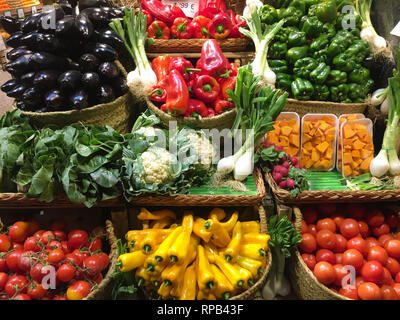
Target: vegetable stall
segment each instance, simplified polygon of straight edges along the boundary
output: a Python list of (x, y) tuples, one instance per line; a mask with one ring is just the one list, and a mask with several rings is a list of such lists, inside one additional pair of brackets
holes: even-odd
[(376, 31), (373, 0), (212, 0), (199, 0), (194, 13), (187, 6), (155, 0), (58, 0), (52, 10), (33, 14), (23, 20), (0, 16), (1, 27), (9, 34), (6, 71), (12, 78), (1, 85), (1, 91), (14, 100), (13, 109), (0, 118), (0, 298), (26, 300), (119, 300), (273, 300), (277, 299), (400, 300), (400, 164), (399, 160), (400, 112), (400, 51)]

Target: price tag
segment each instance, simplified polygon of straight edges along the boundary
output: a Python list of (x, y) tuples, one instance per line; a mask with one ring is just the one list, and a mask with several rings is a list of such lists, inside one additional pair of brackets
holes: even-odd
[(396, 36), (399, 37), (400, 37), (400, 21), (396, 26), (391, 32), (391, 34)]
[(5, 16), (11, 17), (12, 16), (11, 11), (5, 11), (4, 13), (4, 17)]
[(38, 13), (37, 12), (37, 7), (35, 6), (34, 5), (31, 9), (32, 14)]
[(17, 8), (17, 15), (19, 19), (24, 19), (25, 17), (24, 11), (23, 8), (19, 8), (18, 10)]
[(162, 0), (163, 3), (168, 4), (172, 4), (176, 5), (180, 7), (187, 17), (193, 18), (194, 16), (198, 11), (199, 5), (199, 1), (193, 0)]

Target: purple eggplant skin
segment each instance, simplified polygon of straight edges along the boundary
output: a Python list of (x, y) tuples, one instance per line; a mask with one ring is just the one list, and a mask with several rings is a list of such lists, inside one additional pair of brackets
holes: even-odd
[(31, 56), (29, 63), (31, 68), (36, 71), (39, 71), (45, 69), (54, 69), (65, 70), (68, 66), (68, 60), (64, 58), (58, 56), (47, 52), (37, 52)]
[(34, 31), (33, 31), (23, 35), (20, 39), (20, 44), (21, 46), (25, 46), (33, 50), (37, 50), (36, 45), (38, 36), (42, 35), (41, 34), (41, 33)]
[(102, 10), (107, 13), (108, 13), (110, 20), (121, 18), (123, 18), (124, 14), (124, 10), (120, 9), (121, 8), (109, 7), (103, 7)]
[(37, 23), (39, 19), (42, 15), (42, 13), (36, 13), (27, 17), (24, 21), (20, 23), (21, 31), (24, 33), (32, 32), (37, 30)]
[(49, 91), (44, 95), (44, 101), (46, 105), (47, 108), (51, 111), (58, 111), (63, 110), (67, 106), (67, 102), (65, 97), (64, 97), (59, 89), (53, 89)]
[(78, 110), (86, 108), (89, 106), (88, 99), (88, 95), (86, 91), (81, 89), (78, 89), (69, 96), (69, 105), (74, 109), (78, 109)]
[(6, 71), (10, 73), (12, 75), (16, 77), (18, 77), (32, 70), (31, 68), (31, 64), (30, 62), (33, 55), (34, 54), (26, 54), (21, 56), (15, 60), (8, 63), (5, 66)]
[(68, 70), (60, 75), (57, 80), (60, 90), (65, 91), (71, 91), (77, 89), (80, 85), (82, 75), (80, 71), (74, 70)]
[(107, 84), (104, 84), (97, 88), (95, 92), (97, 104), (102, 104), (110, 102), (114, 100), (115, 100), (115, 95), (113, 90), (111, 86)]
[(109, 29), (104, 29), (100, 30), (95, 30), (93, 36), (93, 40), (100, 43), (104, 43), (109, 45), (116, 49), (120, 49), (124, 48), (124, 43), (123, 41), (113, 30)]
[(55, 22), (56, 22), (64, 18), (65, 14), (64, 10), (61, 8), (55, 8), (42, 13), (37, 22), (37, 29), (41, 32), (48, 33), (52, 33), (55, 31), (55, 27), (52, 23), (52, 18), (55, 17)]
[(36, 50), (41, 51), (49, 52), (51, 53), (55, 53), (62, 52), (63, 50), (63, 46), (61, 40), (56, 37), (56, 36), (52, 34), (48, 34), (40, 33), (36, 38), (36, 42), (35, 46)]
[(13, 89), (18, 85), (19, 85), (19, 81), (16, 79), (10, 79), (2, 85), (0, 89), (4, 92), (6, 93)]
[(100, 61), (105, 62), (110, 62), (114, 61), (118, 59), (118, 54), (116, 50), (112, 47), (109, 45), (102, 43), (90, 43), (85, 47), (85, 51), (86, 51), (95, 55)]
[(80, 12), (80, 14), (86, 15), (91, 21), (95, 27), (95, 29), (104, 27), (108, 26), (108, 25), (111, 21), (109, 17), (109, 14), (100, 8), (95, 7), (91, 7), (85, 9)]
[(57, 83), (57, 80), (61, 73), (61, 71), (59, 70), (52, 69), (48, 70), (42, 70), (36, 73), (33, 80), (33, 85), (38, 88), (42, 90), (48, 90), (56, 87)]
[(20, 47), (15, 48), (7, 52), (6, 56), (9, 61), (13, 61), (20, 57), (20, 56), (28, 54), (33, 54), (33, 52), (28, 49), (28, 48), (24, 46), (20, 46)]
[(89, 90), (94, 89), (100, 86), (101, 83), (100, 76), (95, 72), (90, 71), (83, 74), (81, 80), (82, 85), (84, 88)]
[(6, 93), (8, 97), (19, 99), (21, 98), (23, 94), (27, 87), (25, 85), (21, 84), (19, 84), (11, 90)]
[(20, 77), (20, 79), (21, 83), (27, 86), (31, 86), (33, 85), (33, 81), (36, 74), (36, 72), (28, 72)]
[(57, 37), (64, 38), (72, 38), (76, 37), (77, 31), (76, 32), (75, 18), (77, 17), (71, 16), (65, 16), (64, 18), (58, 21), (57, 20), (56, 26), (55, 33)]
[(66, 15), (72, 15), (74, 10), (74, 9), (71, 4), (72, 3), (70, 3), (66, 0), (61, 0), (58, 2), (60, 6), (63, 10)]
[(127, 93), (129, 89), (127, 83), (126, 77), (122, 76), (119, 76), (111, 81), (110, 83), (113, 88), (114, 92), (116, 96), (117, 97), (121, 96)]
[(0, 16), (0, 24), (3, 28), (8, 34), (12, 34), (16, 32), (21, 31), (20, 24), (18, 20), (12, 17), (6, 16)]
[(79, 3), (79, 10), (81, 11), (87, 8), (94, 7), (104, 7), (109, 6), (109, 3), (105, 0), (80, 0)]
[(79, 65), (82, 72), (93, 71), (97, 71), (98, 68), (100, 63), (98, 58), (95, 55), (87, 53), (85, 54), (83, 54), (79, 59)]
[(25, 90), (21, 98), (22, 100), (25, 104), (26, 105), (31, 107), (36, 106), (40, 104), (42, 100), (42, 92), (36, 85)]
[(16, 48), (22, 46), (20, 43), (20, 40), (21, 38), (24, 34), (21, 32), (19, 31), (11, 35), (6, 40), (7, 47), (8, 46), (14, 48)]
[(87, 40), (88, 39), (92, 36), (94, 28), (93, 24), (87, 16), (83, 14), (79, 14), (75, 20), (75, 27), (77, 31), (77, 35), (83, 40)]
[(107, 80), (109, 80), (115, 78), (119, 75), (119, 70), (117, 66), (114, 62), (104, 62), (100, 64), (98, 71), (99, 75), (103, 78)]
[(16, 101), (16, 107), (21, 110), (24, 111), (29, 111), (29, 109), (22, 100), (18, 100), (20, 101)]

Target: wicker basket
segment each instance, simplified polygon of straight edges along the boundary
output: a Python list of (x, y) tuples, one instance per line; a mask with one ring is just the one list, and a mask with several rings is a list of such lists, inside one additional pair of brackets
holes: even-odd
[(363, 103), (336, 103), (332, 102), (312, 101), (302, 101), (294, 99), (289, 99), (284, 109), (285, 112), (297, 112), (301, 119), (305, 114), (312, 113), (330, 113), (339, 116), (343, 114), (364, 113), (369, 105), (369, 102)]
[[(352, 300), (344, 296), (337, 294), (319, 282), (316, 278), (313, 273), (304, 262), (298, 250), (297, 249), (289, 260), (288, 269), (290, 279), (294, 291), (298, 297), (304, 300)], [(295, 227), (299, 233), (301, 229), (302, 215), (298, 207), (294, 207), (293, 212), (295, 216)]]
[[(23, 111), (22, 114), (30, 118), (32, 124), (40, 128), (46, 125), (53, 124), (61, 127), (69, 125), (73, 123), (80, 122), (84, 124), (101, 126), (108, 125), (112, 127), (117, 131), (121, 133), (128, 133), (132, 127), (135, 113), (135, 109), (132, 103), (130, 94), (129, 92), (124, 95), (109, 103), (102, 104), (79, 110), (40, 113)], [(127, 75), (126, 71), (122, 65), (117, 61), (115, 61), (125, 77)], [(16, 108), (15, 102), (13, 107)]]

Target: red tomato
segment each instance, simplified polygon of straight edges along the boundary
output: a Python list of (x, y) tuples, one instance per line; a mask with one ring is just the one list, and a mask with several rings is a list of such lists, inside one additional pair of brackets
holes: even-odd
[(34, 237), (40, 239), (41, 239), (42, 234), (46, 231), (44, 230), (40, 230), (36, 232), (35, 232), (33, 236)]
[(382, 265), (386, 265), (388, 259), (388, 255), (385, 249), (379, 246), (375, 246), (370, 248), (369, 247), (367, 258), (368, 262), (369, 261), (375, 260), (380, 262)]
[(18, 266), (20, 255), (24, 252), (21, 250), (17, 250), (10, 252), (6, 257), (6, 263), (9, 270), (19, 273), (21, 271)]
[(28, 237), (28, 223), (23, 221), (20, 221), (16, 222), (10, 227), (9, 232), (9, 238), (12, 242), (21, 243)]
[(90, 255), (89, 253), (80, 251), (79, 249), (76, 249), (71, 253), (76, 256), (80, 259), (81, 263), (82, 264), (85, 258), (89, 257)]
[(24, 251), (28, 251), (39, 252), (41, 249), (41, 243), (36, 237), (32, 236), (26, 239), (24, 243)]
[(98, 277), (93, 278), (92, 280), (98, 284), (100, 284), (103, 279), (103, 277), (101, 273), (100, 273), (96, 276)]
[(369, 233), (370, 232), (369, 227), (367, 223), (363, 221), (358, 221), (359, 229), (359, 231), (362, 237), (364, 238), (368, 237)]
[(18, 294), (11, 300), (31, 300), (31, 297), (29, 295), (25, 294)]
[(312, 234), (315, 238), (317, 233), (316, 226), (315, 224), (312, 224), (308, 225), (308, 233)]
[(8, 236), (4, 234), (0, 234), (0, 252), (7, 252), (10, 248), (11, 246), (11, 242)]
[(317, 231), (324, 230), (329, 230), (333, 232), (334, 234), (336, 231), (336, 225), (335, 221), (329, 218), (326, 218), (319, 220), (316, 225)]
[(316, 212), (315, 208), (310, 206), (311, 207), (306, 207), (302, 208), (301, 213), (302, 211), (303, 218), (307, 224), (307, 225), (312, 224), (313, 224), (316, 222), (318, 215), (317, 210)]
[(65, 253), (67, 254), (72, 252), (72, 248), (69, 246), (68, 241), (62, 241), (61, 244), (61, 248), (64, 252)]
[(381, 246), (380, 242), (375, 238), (371, 237), (367, 237), (369, 238), (366, 238), (367, 248), (368, 250), (373, 247), (377, 246)]
[(65, 256), (64, 253), (65, 252), (61, 249), (54, 249), (50, 251), (48, 256), (47, 261), (50, 263), (56, 264), (63, 260)]
[(328, 249), (333, 249), (335, 246), (336, 241), (336, 237), (334, 233), (332, 231), (328, 230), (321, 230), (317, 232), (317, 236), (316, 237), (317, 243), (321, 248)]
[(28, 287), (27, 293), (32, 299), (36, 300), (40, 299), (46, 295), (47, 291), (40, 283), (34, 281), (30, 283)]
[(384, 217), (383, 213), (376, 209), (373, 209), (367, 213), (365, 219), (368, 225), (372, 227), (378, 227), (383, 224), (385, 220), (385, 215)]
[(98, 254), (98, 255), (102, 262), (102, 271), (106, 269), (108, 267), (109, 263), (109, 257), (106, 253), (102, 252)]
[(63, 231), (55, 230), (53, 231), (55, 235), (55, 236), (58, 241), (65, 241), (67, 240), (67, 236), (65, 232)]
[(63, 220), (56, 220), (51, 223), (51, 230), (54, 231), (65, 231), (67, 225), (65, 221)]
[(381, 300), (381, 292), (379, 287), (375, 284), (371, 282), (363, 282), (358, 288), (358, 296), (363, 300)]
[(69, 253), (65, 255), (65, 258), (66, 262), (73, 265), (82, 266), (83, 262), (83, 260), (81, 256), (78, 256), (74, 254), (70, 253)]
[(324, 261), (328, 262), (333, 265), (336, 263), (336, 258), (333, 252), (327, 249), (321, 249), (316, 252), (316, 262)]
[(66, 297), (56, 296), (51, 300), (68, 300)]
[(377, 261), (367, 261), (362, 267), (361, 271), (361, 275), (365, 281), (370, 282), (378, 283), (382, 279), (383, 275), (383, 267), (381, 263)]
[(343, 236), (348, 239), (355, 237), (359, 234), (359, 226), (357, 221), (353, 219), (344, 219), (340, 226), (340, 231)]
[(363, 238), (359, 237), (355, 237), (350, 239), (347, 241), (347, 248), (350, 249), (355, 249), (359, 251), (364, 257), (366, 257), (368, 252), (367, 245), (366, 241)]
[(342, 281), (345, 276), (349, 273), (345, 267), (341, 264), (334, 264), (333, 267), (335, 271), (335, 279), (334, 284), (340, 287), (344, 287), (342, 285)]
[(27, 273), (29, 272), (31, 268), (35, 261), (34, 259), (35, 255), (34, 252), (30, 251), (26, 251), (22, 253), (21, 253), (19, 257), (18, 263), (18, 267), (22, 272)]
[(27, 220), (28, 226), (28, 235), (30, 236), (32, 235), (40, 229), (40, 225), (38, 221), (34, 220), (29, 220), (28, 222)]
[(383, 276), (381, 280), (380, 284), (385, 285), (393, 285), (395, 283), (390, 272), (387, 268), (383, 267)]
[(11, 250), (18, 250), (23, 251), (23, 245), (24, 244), (20, 243), (13, 242), (11, 245)]
[(393, 287), (388, 285), (384, 285), (380, 287), (381, 292), (382, 300), (397, 300), (399, 299), (397, 294)]
[(385, 223), (384, 223), (378, 227), (376, 227), (372, 228), (372, 233), (374, 236), (379, 237), (383, 235), (388, 234), (390, 231), (390, 227)]
[(387, 214), (385, 221), (388, 224), (390, 228), (397, 228), (398, 224), (399, 224), (399, 220), (397, 214), (392, 213), (388, 215)]
[(318, 281), (325, 285), (329, 285), (333, 283), (335, 280), (335, 271), (333, 267), (330, 263), (322, 261), (323, 262), (318, 262), (315, 266), (313, 272)]
[(390, 240), (394, 239), (393, 235), (389, 233), (390, 234), (385, 234), (380, 236), (378, 240), (378, 241), (382, 247), (384, 247), (387, 241)]
[(77, 249), (83, 246), (87, 243), (88, 239), (88, 235), (86, 231), (80, 230), (72, 230), (72, 231), (68, 233), (68, 242), (72, 249)]
[(312, 254), (304, 253), (301, 255), (303, 260), (307, 266), (310, 270), (313, 270), (316, 264), (316, 257)]
[(302, 241), (299, 245), (300, 250), (301, 250), (306, 253), (314, 253), (317, 247), (317, 243), (315, 237), (309, 233), (306, 233), (302, 235)]
[(0, 290), (1, 292), (4, 288), (6, 283), (7, 283), (8, 277), (7, 273), (3, 272), (0, 272)]
[(87, 296), (90, 293), (91, 289), (91, 284), (85, 281), (76, 281), (68, 287), (67, 292), (67, 296), (68, 300), (81, 300)]
[(359, 299), (358, 294), (358, 290), (356, 287), (350, 286), (345, 286), (347, 287), (340, 288), (339, 293), (340, 294), (350, 299), (357, 300)]
[(308, 227), (305, 221), (303, 219), (301, 222), (301, 234), (303, 234), (308, 232)]
[(357, 288), (363, 283), (365, 282), (363, 278), (359, 276), (359, 277), (356, 278), (355, 284)]
[(385, 266), (393, 276), (400, 272), (400, 263), (398, 261), (391, 257), (389, 257)]
[(341, 253), (335, 253), (336, 263), (337, 264), (342, 264), (343, 258), (343, 254)]
[(4, 257), (0, 257), (0, 272), (7, 272), (8, 270), (8, 268), (6, 262), (6, 258)]
[(103, 261), (96, 255), (92, 255), (92, 256), (85, 258), (83, 264), (84, 268), (85, 268), (88, 270), (86, 271), (89, 277), (97, 277), (97, 276), (102, 270), (103, 265)]
[(349, 204), (347, 205), (346, 206), (346, 212), (348, 216), (354, 219), (362, 219), (365, 213), (365, 206), (361, 204)]
[(29, 273), (32, 280), (34, 280), (39, 283), (41, 283), (43, 279), (43, 277), (47, 275), (49, 272), (50, 271), (46, 271), (46, 266), (39, 262), (31, 268), (30, 273)]
[(28, 285), (28, 280), (25, 276), (21, 275), (10, 275), (7, 282), (5, 285), (4, 290), (6, 294), (10, 297), (12, 297), (17, 291), (21, 290), (20, 293), (25, 293), (27, 289), (26, 290), (27, 283)]
[(398, 299), (400, 299), (400, 283), (395, 283), (393, 286), (393, 288), (396, 292), (398, 296)]
[(394, 239), (387, 241), (385, 245), (385, 250), (387, 251), (388, 255), (394, 258), (400, 258), (400, 240)]
[(62, 249), (62, 247), (61, 242), (60, 242), (56, 240), (53, 240), (48, 243), (47, 248), (49, 250), (58, 249)]
[(62, 282), (68, 282), (72, 280), (74, 278), (75, 274), (75, 268), (69, 264), (65, 263), (60, 266), (57, 271), (57, 279), (58, 279)]
[(325, 203), (323, 204), (318, 204), (317, 207), (318, 212), (325, 216), (329, 216), (333, 215), (336, 211), (336, 205), (334, 204), (329, 203)]
[(358, 270), (362, 267), (363, 263), (364, 263), (362, 254), (357, 250), (355, 249), (347, 249), (343, 254), (343, 265), (349, 265), (353, 266), (356, 270)]
[(335, 242), (335, 246), (333, 249), (334, 252), (337, 253), (343, 253), (347, 248), (347, 241), (343, 236), (339, 234), (335, 234), (336, 241)]
[(336, 225), (336, 229), (339, 230), (340, 226), (340, 225), (343, 221), (345, 218), (345, 216), (343, 214), (337, 213), (333, 215), (332, 214), (331, 218), (335, 223)]
[(93, 240), (86, 245), (90, 252), (94, 252), (98, 251), (102, 249), (102, 243), (101, 239), (97, 238)]
[(56, 239), (55, 234), (51, 231), (45, 231), (41, 236), (41, 240), (44, 246), (45, 245), (46, 245), (53, 240), (55, 240)]
[(395, 277), (395, 281), (396, 283), (400, 283), (400, 272), (398, 273), (397, 273)]

